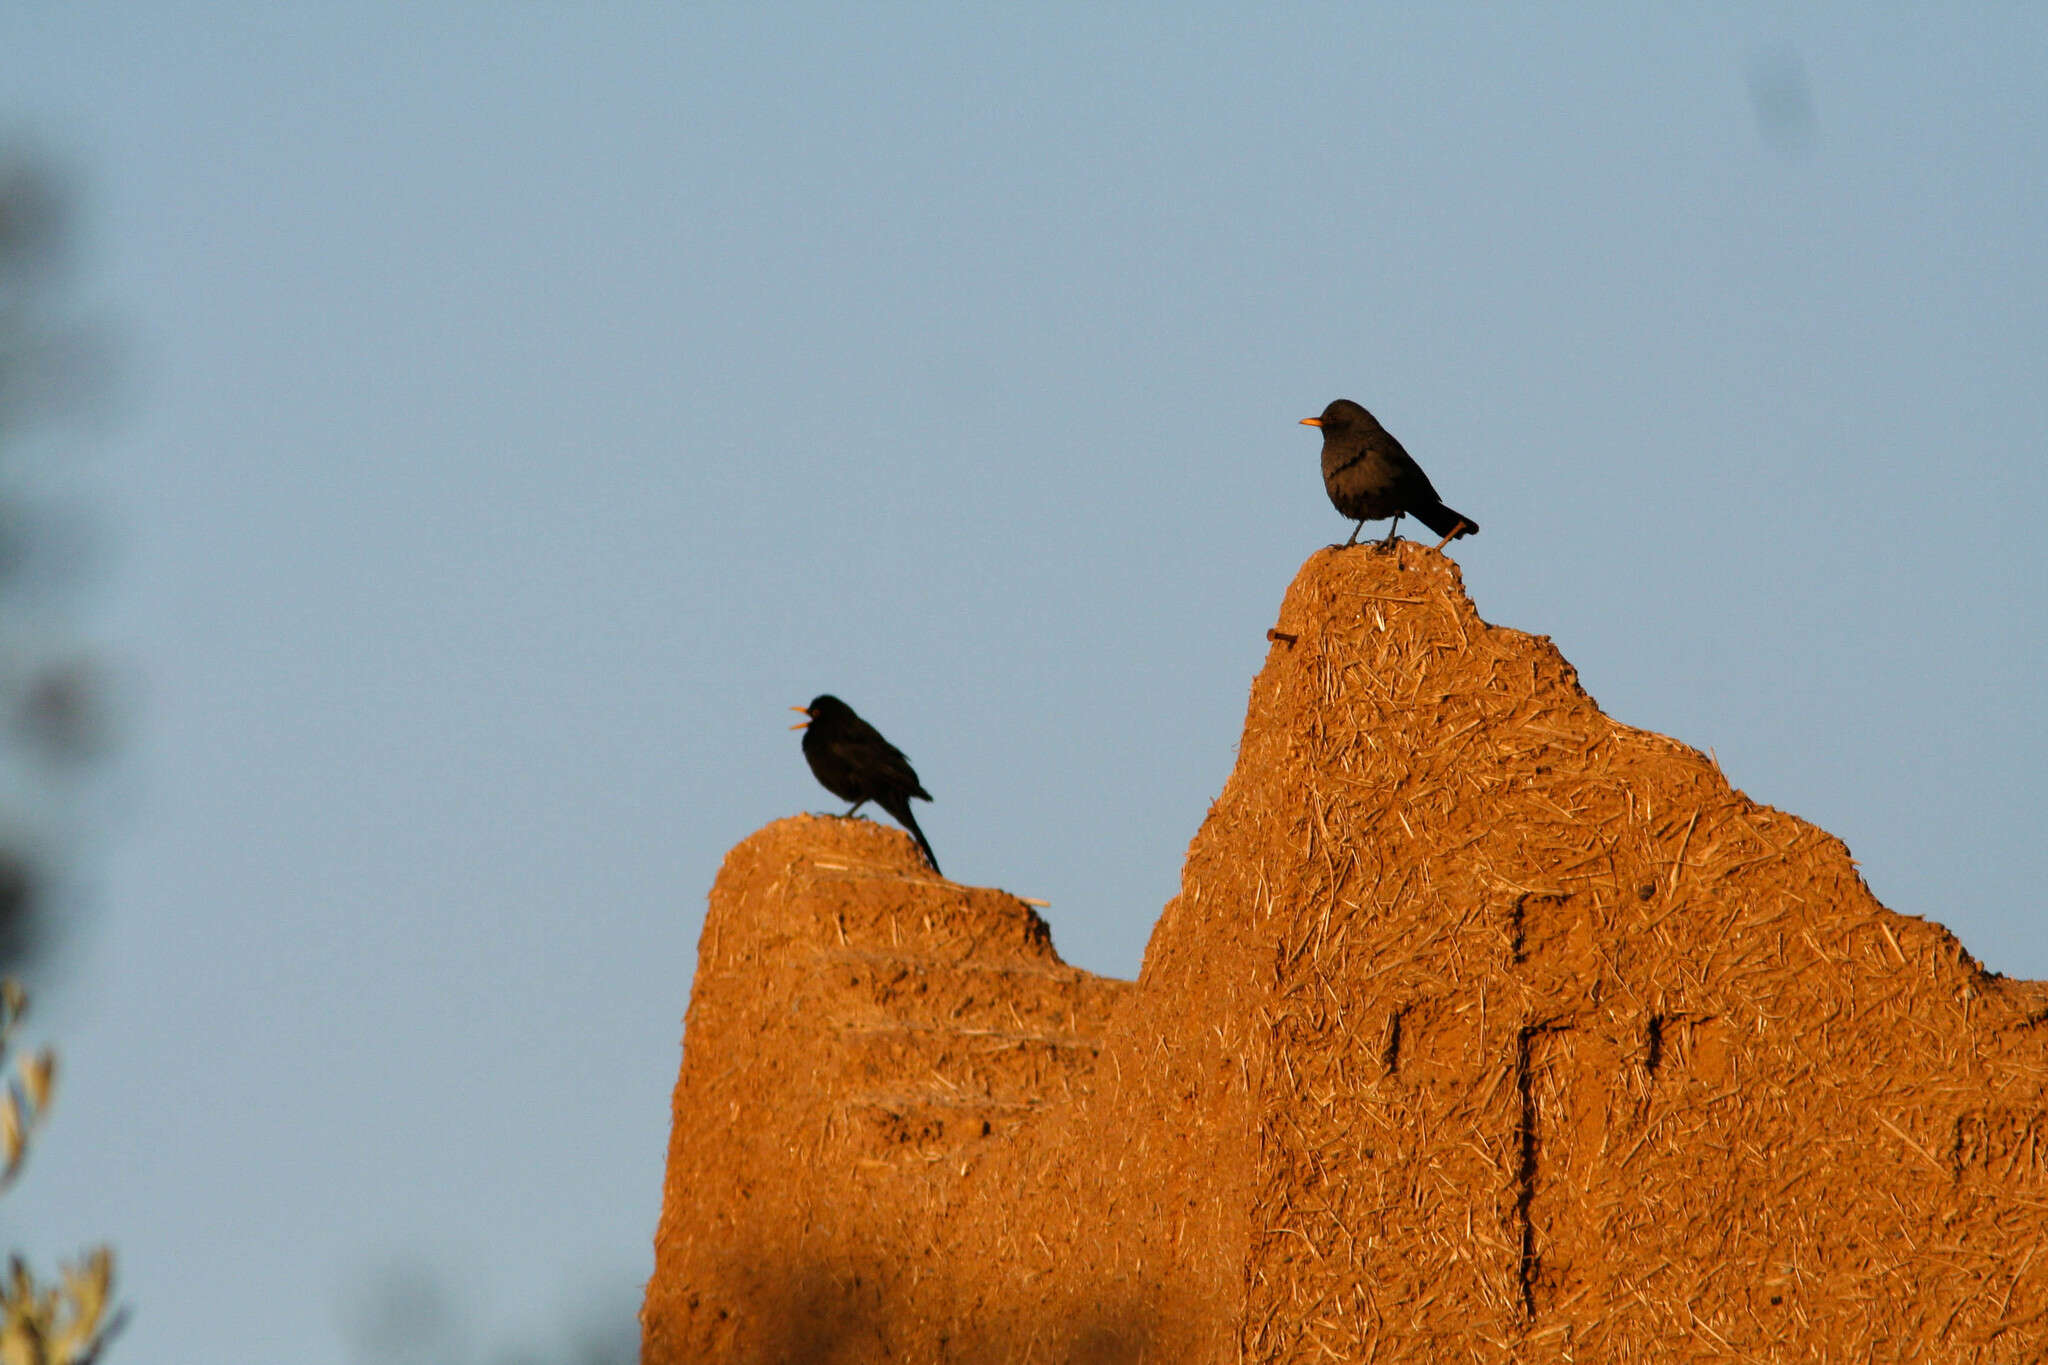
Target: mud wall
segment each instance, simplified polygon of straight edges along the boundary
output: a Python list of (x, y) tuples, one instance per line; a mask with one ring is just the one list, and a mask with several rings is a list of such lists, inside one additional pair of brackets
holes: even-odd
[(1099, 979), (1061, 964), (1037, 915), (1014, 897), (933, 879), (891, 828), (809, 816), (775, 823), (734, 849), (714, 886), (689, 1010), (656, 1265), (645, 1308), (645, 1361), (924, 1360), (2033, 1360), (2048, 1357), (2047, 990), (1985, 974), (1945, 929), (1878, 905), (1837, 839), (1733, 790), (1706, 755), (1603, 716), (1548, 640), (1482, 622), (1448, 557), (1408, 545), (1317, 554), (1289, 589), (1250, 699), (1237, 767), (1190, 847), (1181, 891), (1160, 916), (1137, 984)]

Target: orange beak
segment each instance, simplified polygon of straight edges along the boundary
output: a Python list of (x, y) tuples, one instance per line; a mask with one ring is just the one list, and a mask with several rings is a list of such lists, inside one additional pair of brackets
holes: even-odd
[(1319, 418), (1306, 418), (1300, 420), (1299, 424), (1320, 428), (1323, 421)]
[[(807, 720), (791, 726), (790, 730), (801, 730), (807, 727), (810, 722), (807, 718)], [(807, 708), (794, 706), (788, 709), (806, 715), (807, 717), (811, 714)]]

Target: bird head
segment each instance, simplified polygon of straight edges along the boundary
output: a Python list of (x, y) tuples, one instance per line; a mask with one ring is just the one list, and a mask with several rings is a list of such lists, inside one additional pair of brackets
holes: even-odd
[(1300, 424), (1321, 428), (1326, 432), (1345, 430), (1363, 419), (1370, 421), (1370, 415), (1362, 406), (1349, 399), (1339, 399), (1331, 402), (1319, 417), (1300, 419)]
[(837, 698), (829, 694), (821, 694), (813, 699), (807, 707), (793, 707), (789, 709), (808, 716), (808, 720), (789, 727), (793, 730), (800, 730), (816, 722), (850, 713), (850, 708)]

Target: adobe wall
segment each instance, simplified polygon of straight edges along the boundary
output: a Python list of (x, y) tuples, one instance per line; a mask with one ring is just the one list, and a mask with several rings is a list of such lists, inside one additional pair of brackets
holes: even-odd
[(2048, 1357), (2047, 990), (1985, 974), (1941, 926), (1879, 906), (1837, 839), (1735, 792), (1705, 755), (1605, 718), (1547, 640), (1481, 622), (1449, 558), (1405, 543), (1397, 554), (1321, 551), (1296, 576), (1252, 692), (1237, 767), (1190, 847), (1181, 892), (1160, 916), (1137, 984), (1102, 980), (1061, 964), (1037, 915), (1013, 897), (933, 879), (893, 828), (813, 816), (777, 822), (734, 849), (714, 886), (688, 1018), (657, 1257), (644, 1315), (647, 1365), (700, 1360), (2035, 1360)]

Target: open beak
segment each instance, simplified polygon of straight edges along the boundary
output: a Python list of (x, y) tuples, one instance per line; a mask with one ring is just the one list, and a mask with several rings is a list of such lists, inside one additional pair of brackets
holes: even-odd
[(1319, 418), (1306, 418), (1300, 419), (1299, 424), (1320, 428), (1323, 421)]
[[(798, 723), (789, 727), (792, 730), (801, 730), (807, 727), (810, 722), (808, 719), (806, 721)], [(808, 709), (803, 707), (792, 707), (788, 709), (806, 715), (807, 717), (811, 714)]]

